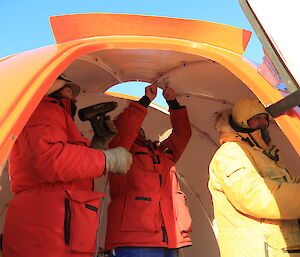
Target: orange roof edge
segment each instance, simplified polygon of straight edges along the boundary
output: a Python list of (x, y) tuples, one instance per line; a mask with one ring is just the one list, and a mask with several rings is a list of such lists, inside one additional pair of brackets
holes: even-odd
[(251, 32), (238, 28), (226, 25), (211, 22), (194, 20), (152, 16), (148, 16), (125, 14), (91, 13), (87, 14), (76, 14), (50, 17), (50, 24), (57, 44), (69, 41), (85, 38), (104, 36), (149, 36), (156, 37), (173, 38), (202, 43), (218, 47), (234, 52), (241, 55), (243, 54), (247, 46), (251, 36)]

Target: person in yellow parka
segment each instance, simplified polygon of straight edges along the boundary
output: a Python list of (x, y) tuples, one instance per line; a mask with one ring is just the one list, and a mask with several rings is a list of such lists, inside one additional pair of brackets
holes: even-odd
[(298, 218), (300, 218), (300, 202), (297, 198), (300, 194), (300, 178), (292, 177), (285, 168), (278, 154), (279, 150), (272, 144), (268, 129), (269, 123), (269, 116), (261, 103), (256, 99), (240, 99), (231, 110), (224, 111), (217, 116), (216, 128), (220, 135), (220, 141), (221, 145), (213, 157), (209, 167), (210, 177), (208, 186), (212, 196), (217, 229), (217, 234), (221, 257), (288, 257), (300, 257), (300, 228)]

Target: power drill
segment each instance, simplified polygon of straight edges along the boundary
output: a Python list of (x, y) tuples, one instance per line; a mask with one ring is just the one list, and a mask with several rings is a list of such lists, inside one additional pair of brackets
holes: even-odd
[(78, 115), (80, 120), (83, 121), (89, 120), (96, 135), (100, 137), (109, 136), (115, 134), (106, 126), (105, 119), (107, 118), (106, 113), (107, 113), (114, 110), (117, 106), (117, 102), (111, 101), (113, 102), (108, 102), (96, 104), (88, 107), (83, 108), (78, 111)]

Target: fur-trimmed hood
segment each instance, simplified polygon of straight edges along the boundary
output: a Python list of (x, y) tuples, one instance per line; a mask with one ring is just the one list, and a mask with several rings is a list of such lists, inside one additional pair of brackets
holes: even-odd
[(220, 136), (220, 144), (222, 144), (226, 142), (247, 142), (248, 144), (252, 146), (256, 146), (263, 149), (268, 149), (269, 147), (264, 141), (262, 137), (261, 132), (260, 130), (257, 130), (246, 133), (240, 132), (236, 132), (232, 127), (229, 122), (229, 119), (233, 110), (229, 109), (216, 114), (216, 120), (215, 127), (218, 132), (219, 132)]
[(215, 129), (220, 133), (235, 133), (235, 132), (232, 128), (229, 123), (229, 116), (231, 115), (232, 111), (233, 110), (229, 109), (218, 113), (216, 113), (216, 118)]
[(241, 132), (237, 132), (231, 127), (230, 122), (231, 110), (226, 110), (216, 114), (216, 118), (215, 129), (219, 132), (220, 138), (220, 144), (223, 144), (227, 142), (237, 142), (250, 145), (252, 147), (263, 152), (265, 154), (271, 159), (277, 162), (277, 165), (283, 167), (283, 164), (279, 160), (280, 158), (278, 154), (279, 150), (275, 145), (271, 142), (267, 145), (263, 139), (261, 130), (258, 129), (254, 131), (246, 133)]
[(233, 130), (229, 123), (229, 116), (231, 115), (232, 111), (233, 110), (230, 109), (217, 113), (216, 114), (215, 128), (218, 132), (220, 135), (220, 144), (222, 144), (226, 142), (234, 142), (241, 141), (241, 139), (237, 132)]

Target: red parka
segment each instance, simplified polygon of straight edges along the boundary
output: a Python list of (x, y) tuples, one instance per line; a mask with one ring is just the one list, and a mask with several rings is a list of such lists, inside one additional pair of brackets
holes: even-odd
[(67, 257), (71, 256), (84, 257), (92, 256), (95, 249), (95, 240), (98, 221), (98, 211), (103, 194), (93, 192), (93, 179), (102, 175), (105, 167), (105, 157), (103, 152), (90, 148), (88, 140), (81, 135), (71, 117), (68, 99), (63, 99), (61, 105), (55, 98), (44, 97), (27, 123), (14, 145), (9, 160), (9, 172), (12, 191), (15, 195), (10, 203), (6, 217), (3, 236), (3, 257)]
[(191, 230), (191, 219), (188, 208), (185, 202), (185, 195), (181, 191), (176, 176), (176, 171), (174, 165), (180, 157), (184, 150), (191, 136), (191, 130), (186, 108), (183, 107), (175, 110), (170, 110), (170, 115), (173, 131), (169, 137), (158, 146), (157, 143), (147, 141), (142, 137), (137, 135), (148, 109), (138, 102), (131, 102), (129, 106), (116, 118), (115, 123), (118, 130), (118, 134), (111, 143), (111, 147), (123, 146), (133, 154), (133, 162), (131, 168), (125, 176), (110, 174), (110, 191), (111, 201), (108, 211), (108, 219), (106, 243), (106, 249), (110, 250), (114, 248), (124, 246), (159, 247), (176, 248), (191, 245), (191, 240), (187, 233)]

